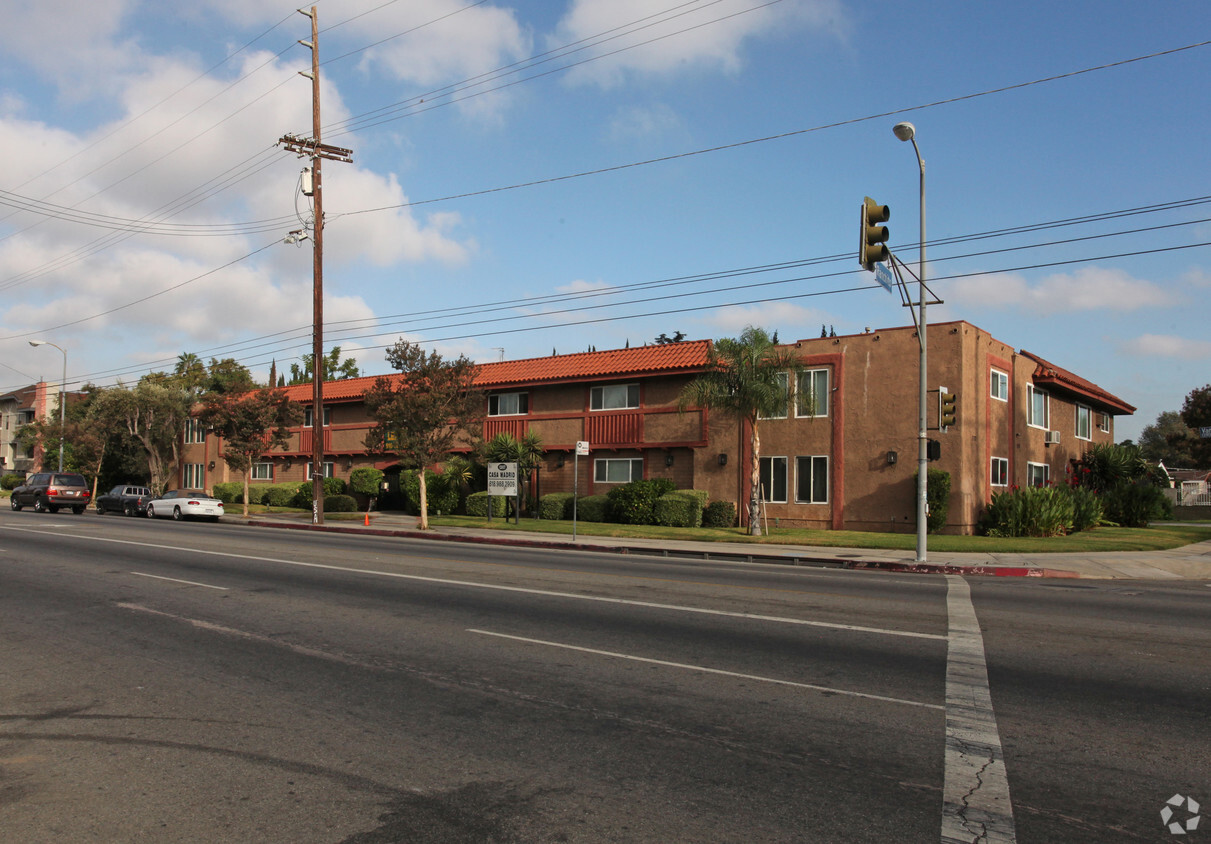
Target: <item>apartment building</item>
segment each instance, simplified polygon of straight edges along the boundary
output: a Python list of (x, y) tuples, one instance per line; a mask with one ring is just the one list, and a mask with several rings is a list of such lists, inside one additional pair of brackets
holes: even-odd
[[(707, 365), (710, 341), (687, 342), (482, 364), (476, 382), (486, 392), (482, 435), (537, 433), (547, 453), (543, 464), (530, 480), (534, 493), (571, 491), (576, 476), (582, 496), (602, 492), (638, 478), (672, 478), (679, 487), (706, 490), (712, 498), (733, 501), (743, 519), (750, 488), (750, 431), (727, 415), (699, 407), (678, 407), (682, 390)], [(786, 375), (788, 399), (785, 411), (761, 421), (760, 486), (767, 522), (787, 526), (912, 532), (915, 528), (918, 451), (918, 342), (912, 326), (788, 343), (805, 368), (796, 376)], [(1017, 350), (965, 321), (929, 326), (930, 438), (939, 442), (940, 458), (931, 465), (951, 473), (952, 487), (946, 532), (971, 533), (992, 493), (1012, 486), (1063, 481), (1066, 468), (1094, 443), (1113, 442), (1113, 417), (1132, 413), (1135, 408), (1094, 384), (1031, 353)], [(362, 442), (372, 423), (361, 399), (374, 377), (326, 383), (321, 428), (325, 475), (345, 477), (357, 466), (375, 465), (389, 474), (400, 471), (394, 455), (367, 454)], [(307, 417), (285, 450), (268, 455), (253, 467), (253, 483), (309, 480), (315, 423), (310, 384), (286, 388), (294, 399), (307, 406)], [(221, 458), (221, 442), (190, 424), (178, 484), (204, 487), (232, 478)], [(938, 395), (955, 395), (955, 424), (939, 431)], [(576, 442), (589, 442), (591, 455), (575, 459)]]
[(45, 419), (58, 412), (58, 393), (44, 382), (40, 381), (35, 384), (21, 388), (0, 396), (0, 474), (34, 472), (41, 470), (43, 448), (37, 444), (31, 448), (22, 447), (16, 440), (17, 430), (39, 418)]

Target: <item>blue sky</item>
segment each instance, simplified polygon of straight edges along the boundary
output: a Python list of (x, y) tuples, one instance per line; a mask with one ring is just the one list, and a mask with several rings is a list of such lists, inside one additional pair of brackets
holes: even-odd
[[(733, 336), (752, 323), (790, 340), (908, 324), (909, 312), (856, 267), (857, 212), (864, 194), (891, 206), (891, 248), (916, 265), (918, 169), (911, 145), (896, 141), (891, 126), (912, 120), (927, 170), (929, 277), (942, 304), (930, 309), (930, 322), (961, 319), (1089, 379), (1140, 409), (1115, 425), (1118, 437), (1131, 437), (1208, 381), (1211, 208), (1203, 83), (1210, 77), (1211, 6), (1205, 3), (848, 3), (841, 0), (500, 0), (324, 0), (318, 4), (324, 142), (354, 150), (354, 164), (324, 163), (326, 337), (371, 374), (387, 371), (382, 349), (401, 336), (482, 361), (636, 345), (679, 331), (691, 339)], [(301, 161), (274, 144), (284, 133), (311, 134), (309, 50), (310, 21), (287, 2), (199, 0), (186, 6), (128, 0), (38, 0), (6, 11), (7, 46), (0, 59), (0, 366), (0, 389), (59, 378), (63, 359), (26, 341), (44, 338), (67, 349), (69, 384), (131, 382), (185, 353), (241, 359), (263, 378), (272, 359), (284, 370), (310, 348), (312, 249), (281, 242), (309, 211), (296, 189)]]

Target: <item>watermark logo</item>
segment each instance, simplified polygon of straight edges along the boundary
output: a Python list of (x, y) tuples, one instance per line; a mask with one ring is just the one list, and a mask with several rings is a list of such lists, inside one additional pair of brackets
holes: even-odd
[(1193, 797), (1185, 797), (1180, 794), (1174, 794), (1162, 808), (1160, 814), (1163, 823), (1172, 835), (1185, 835), (1197, 830), (1201, 818), (1199, 804)]

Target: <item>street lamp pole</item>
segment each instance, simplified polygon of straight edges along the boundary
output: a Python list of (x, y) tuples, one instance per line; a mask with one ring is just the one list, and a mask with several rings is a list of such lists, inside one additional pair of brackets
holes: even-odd
[(63, 371), (59, 394), (60, 424), (60, 436), (58, 468), (59, 472), (63, 472), (64, 450), (65, 415), (65, 401), (67, 358), (66, 351), (56, 344), (42, 340), (30, 340), (29, 345), (36, 347), (48, 344), (59, 350), (63, 356)]
[(920, 231), (919, 248), (919, 310), (918, 331), (920, 351), (919, 364), (919, 435), (916, 562), (925, 563), (927, 555), (927, 535), (928, 427), (927, 404), (928, 385), (927, 374), (926, 307), (926, 220), (925, 165), (916, 142), (914, 124), (902, 121), (893, 127), (893, 131), (898, 140), (911, 142), (917, 158), (920, 173), (919, 208)]

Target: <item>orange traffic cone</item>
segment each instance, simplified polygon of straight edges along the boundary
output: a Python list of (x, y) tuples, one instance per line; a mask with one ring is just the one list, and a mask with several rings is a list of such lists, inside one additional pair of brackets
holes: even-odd
[(365, 514), (364, 521), (364, 525), (366, 526), (370, 526), (370, 523), (368, 511)]

